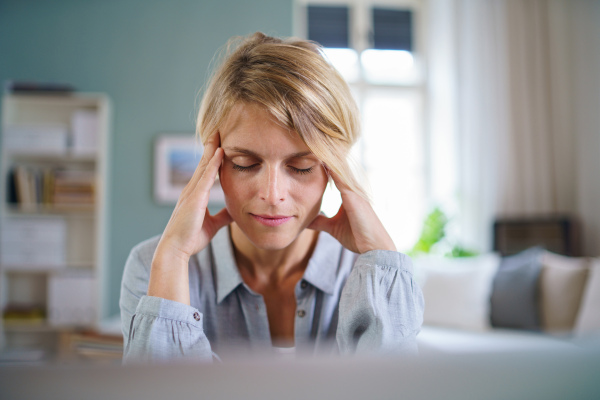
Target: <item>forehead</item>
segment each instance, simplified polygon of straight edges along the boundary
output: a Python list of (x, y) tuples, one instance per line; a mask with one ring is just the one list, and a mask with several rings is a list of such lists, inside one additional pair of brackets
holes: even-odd
[(234, 106), (223, 124), (219, 130), (221, 141), (221, 146), (227, 150), (228, 147), (241, 147), (258, 152), (259, 149), (262, 154), (267, 148), (272, 152), (277, 150), (295, 153), (309, 151), (309, 149), (296, 132), (280, 125), (274, 117), (265, 109), (259, 105), (240, 102)]

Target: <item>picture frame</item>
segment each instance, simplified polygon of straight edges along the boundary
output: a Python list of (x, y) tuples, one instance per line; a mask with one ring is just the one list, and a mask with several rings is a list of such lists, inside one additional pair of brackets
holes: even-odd
[[(175, 205), (183, 189), (191, 178), (203, 154), (203, 144), (195, 138), (195, 134), (162, 133), (156, 137), (154, 145), (154, 198), (157, 203), (163, 205)], [(224, 196), (218, 177), (210, 191), (209, 204), (224, 204)]]

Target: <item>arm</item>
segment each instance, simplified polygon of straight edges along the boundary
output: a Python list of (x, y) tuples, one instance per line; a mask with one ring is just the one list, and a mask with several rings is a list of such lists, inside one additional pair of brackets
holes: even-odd
[(343, 184), (334, 172), (330, 171), (333, 179), (341, 194), (342, 204), (337, 214), (331, 218), (320, 215), (312, 222), (309, 228), (328, 232), (340, 242), (343, 246), (359, 255), (342, 291), (339, 307), (339, 319), (336, 337), (342, 355), (360, 351), (391, 352), (416, 352), (416, 337), (422, 324), (424, 304), (422, 293), (419, 286), (413, 281), (411, 259), (405, 255), (397, 252), (394, 243), (368, 201)]
[(342, 291), (339, 307), (339, 319), (336, 337), (341, 354), (352, 354), (356, 352), (375, 352), (388, 354), (399, 353), (418, 353), (416, 337), (420, 330), (423, 320), (424, 302), (421, 290), (413, 279), (411, 259), (407, 256), (393, 251), (374, 250), (363, 254), (358, 257)]
[(205, 360), (212, 360), (212, 352), (202, 328), (202, 314), (190, 305), (188, 268), (190, 256), (205, 248), (218, 230), (232, 220), (225, 209), (212, 217), (208, 212), (207, 207), (210, 189), (214, 181), (223, 157), (223, 151), (219, 147), (219, 137), (216, 133), (207, 142), (203, 156), (194, 174), (182, 192), (169, 221), (152, 255), (139, 253), (139, 249), (134, 248), (127, 262), (123, 278), (121, 297), (122, 321), (125, 344), (124, 355), (124, 362), (134, 361), (163, 360), (174, 358), (187, 358)]
[(152, 256), (157, 243), (145, 242), (133, 248), (126, 262), (121, 288), (120, 304), (124, 345), (123, 361), (125, 364), (138, 362), (162, 361), (187, 359), (195, 361), (212, 361), (211, 347), (204, 333), (202, 323), (202, 315), (196, 308), (174, 301), (146, 295)]

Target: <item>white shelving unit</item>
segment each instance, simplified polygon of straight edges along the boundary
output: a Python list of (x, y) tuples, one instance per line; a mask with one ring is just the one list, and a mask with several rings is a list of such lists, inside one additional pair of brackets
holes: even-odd
[[(2, 142), (0, 164), (0, 307), (2, 311), (0, 348), (6, 350), (43, 350), (48, 354), (57, 349), (60, 333), (83, 329), (96, 329), (106, 316), (106, 287), (107, 247), (109, 142), (111, 123), (111, 104), (107, 95), (92, 93), (59, 94), (5, 94), (2, 101)], [(72, 177), (86, 175), (92, 189), (80, 197), (73, 192), (59, 201), (58, 185), (58, 170)], [(24, 178), (19, 179), (13, 172), (18, 168), (30, 171), (50, 171), (47, 176), (41, 172), (38, 180), (26, 187), (40, 195), (32, 199), (23, 194)]]

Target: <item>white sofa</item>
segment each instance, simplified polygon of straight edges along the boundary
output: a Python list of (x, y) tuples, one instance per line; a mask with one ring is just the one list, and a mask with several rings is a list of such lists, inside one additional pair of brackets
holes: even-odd
[[(535, 281), (529, 283), (534, 304), (539, 324), (538, 329), (528, 329), (518, 326), (519, 315), (528, 305), (519, 306), (515, 304), (509, 311), (514, 309), (516, 325), (511, 327), (502, 322), (493, 321), (492, 311), (500, 308), (497, 292), (501, 290), (499, 271), (507, 271), (507, 260), (491, 253), (469, 258), (455, 259), (433, 256), (414, 257), (415, 276), (424, 293), (425, 303), (424, 325), (417, 338), (421, 354), (493, 353), (518, 351), (573, 350), (585, 349), (588, 345), (597, 346), (600, 342), (600, 258), (570, 258), (540, 250), (539, 271)], [(519, 297), (526, 286), (516, 281), (514, 285), (505, 286), (505, 295)], [(504, 321), (508, 318), (504, 309)], [(518, 280), (520, 274), (513, 274)]]

